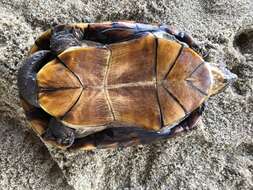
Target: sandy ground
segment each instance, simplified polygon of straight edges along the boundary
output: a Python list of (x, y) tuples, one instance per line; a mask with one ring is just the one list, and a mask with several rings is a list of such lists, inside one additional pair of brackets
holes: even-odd
[[(82, 0), (71, 1), (0, 0), (0, 155), (0, 189), (77, 189), (81, 190), (92, 189), (227, 189), (253, 189), (253, 130), (252, 126), (253, 120), (253, 5), (252, 0), (188, 0), (138, 1), (126, 0), (120, 1), (100, 0), (96, 1)], [(56, 23), (89, 22), (95, 22), (109, 20), (125, 20), (127, 19), (143, 22), (172, 24), (180, 29), (191, 33), (210, 53), (206, 60), (213, 63), (225, 65), (238, 75), (239, 79), (234, 85), (219, 95), (210, 99), (208, 106), (203, 118), (203, 122), (198, 129), (190, 133), (167, 141), (159, 142), (150, 145), (113, 150), (99, 150), (92, 152), (79, 152), (71, 154), (56, 150), (48, 150), (27, 126), (17, 95), (16, 78), (17, 71), (26, 55), (35, 38), (44, 30)]]

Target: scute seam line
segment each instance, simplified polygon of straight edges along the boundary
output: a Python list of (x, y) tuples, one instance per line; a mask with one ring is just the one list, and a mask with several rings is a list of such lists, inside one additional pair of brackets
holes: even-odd
[(68, 111), (66, 111), (64, 115), (60, 117), (60, 120), (64, 120), (64, 118), (72, 109), (77, 103), (79, 100), (84, 90), (83, 87), (77, 99), (73, 104)]
[(65, 90), (78, 89), (83, 87), (61, 87), (57, 88), (53, 87), (49, 87), (43, 88), (45, 87), (39, 87), (39, 92), (48, 92), (52, 91)]
[(84, 88), (83, 84), (78, 76), (65, 64), (58, 56), (57, 54), (56, 59), (68, 69), (77, 79), (81, 85), (82, 88)]
[(180, 104), (180, 106), (183, 110), (185, 113), (186, 116), (188, 113), (187, 111), (181, 102), (170, 92), (167, 88), (162, 85), (163, 87), (166, 91), (174, 100), (179, 106)]
[(184, 48), (185, 47), (181, 44), (180, 43), (181, 46), (177, 56), (172, 65), (169, 69), (165, 76), (164, 76), (163, 80), (165, 80), (168, 76), (171, 71), (175, 65), (177, 61), (180, 56), (182, 51)]
[(192, 72), (187, 78), (190, 78), (194, 73), (196, 71), (205, 63), (204, 61), (197, 66), (196, 67)]
[(108, 77), (109, 73), (109, 70), (111, 65), (111, 61), (112, 51), (111, 49), (107, 47), (107, 48), (109, 51), (110, 52), (109, 59), (107, 59), (107, 66), (103, 81), (103, 88), (105, 95), (108, 107), (110, 111), (113, 118), (113, 122), (114, 121), (116, 120), (114, 111), (111, 100), (110, 99), (108, 89), (106, 88), (107, 84)]
[(193, 84), (192, 81), (190, 81), (186, 80), (187, 84), (198, 91), (201, 95), (208, 96), (208, 94), (203, 91)]
[(160, 100), (158, 90), (158, 83), (157, 74), (158, 76), (157, 72), (158, 58), (157, 51), (158, 53), (158, 38), (152, 33), (150, 33), (154, 36), (155, 40), (155, 45), (154, 50), (155, 48), (155, 54), (154, 58), (155, 66), (154, 68), (155, 72), (155, 81), (156, 97), (159, 109), (160, 116), (161, 128), (165, 127), (164, 126), (164, 119), (163, 112), (162, 112)]

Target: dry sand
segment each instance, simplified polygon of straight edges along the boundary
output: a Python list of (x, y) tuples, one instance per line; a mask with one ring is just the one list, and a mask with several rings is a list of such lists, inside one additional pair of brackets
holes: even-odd
[[(100, 0), (96, 1), (82, 0), (71, 1), (21, 0), (0, 0), (0, 142), (0, 189), (77, 189), (81, 190), (92, 189), (227, 189), (253, 189), (253, 130), (252, 126), (253, 120), (253, 0), (170, 0), (138, 1), (126, 0), (120, 1)], [(171, 24), (192, 34), (210, 53), (207, 61), (225, 65), (239, 76), (238, 81), (223, 93), (210, 99), (208, 107), (204, 115), (203, 122), (198, 129), (190, 133), (167, 141), (159, 142), (150, 145), (113, 150), (99, 150), (92, 152), (81, 152), (70, 154), (56, 150), (47, 151), (45, 147), (27, 126), (17, 95), (16, 78), (17, 71), (26, 55), (35, 38), (44, 30), (56, 23), (89, 22), (96, 22), (108, 20), (127, 20), (125, 19), (135, 20), (140, 22), (161, 23)]]

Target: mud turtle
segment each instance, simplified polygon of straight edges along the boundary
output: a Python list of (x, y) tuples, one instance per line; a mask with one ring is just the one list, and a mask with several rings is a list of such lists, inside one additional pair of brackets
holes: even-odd
[(197, 53), (198, 46), (190, 36), (183, 32), (179, 32), (166, 25), (152, 25), (129, 22), (107, 22), (105, 23), (86, 23), (67, 25), (58, 25), (43, 33), (36, 41), (30, 51), (30, 55), (19, 70), (18, 77), (18, 84), (22, 105), (34, 131), (41, 137), (44, 142), (63, 148), (74, 149), (84, 149), (103, 148), (148, 143), (158, 139), (171, 137), (183, 131), (187, 131), (195, 127), (204, 109), (204, 104), (208, 97), (215, 94), (223, 89), (237, 77), (224, 68), (215, 67), (204, 61), (201, 55)]

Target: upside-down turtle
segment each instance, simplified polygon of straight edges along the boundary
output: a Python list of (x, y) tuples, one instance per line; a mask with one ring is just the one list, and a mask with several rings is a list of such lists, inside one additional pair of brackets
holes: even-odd
[(183, 131), (187, 131), (195, 127), (204, 109), (204, 103), (210, 96), (219, 92), (237, 77), (225, 68), (218, 68), (204, 61), (201, 55), (197, 53), (198, 46), (188, 34), (178, 31), (167, 25), (153, 25), (130, 22), (106, 22), (104, 23), (84, 23), (64, 25), (58, 25), (43, 33), (36, 41), (30, 51), (30, 55), (25, 61), (18, 74), (18, 84), (22, 105), (33, 129), (46, 143), (67, 149), (84, 149), (103, 148), (148, 143), (158, 139), (168, 138)]

